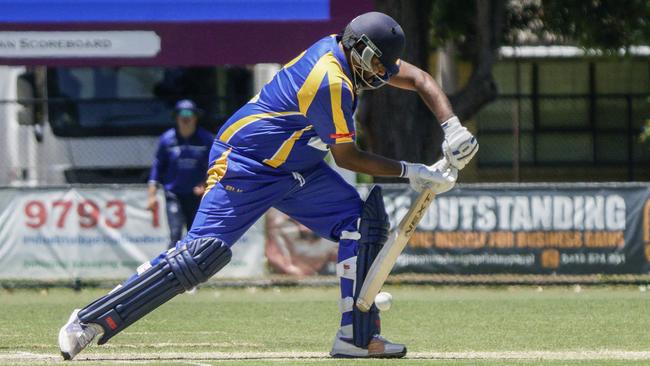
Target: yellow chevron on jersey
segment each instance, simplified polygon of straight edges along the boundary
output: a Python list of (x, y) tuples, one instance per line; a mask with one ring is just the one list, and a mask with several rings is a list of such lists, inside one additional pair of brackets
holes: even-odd
[(328, 36), (319, 41), (285, 65), (263, 88), (258, 95), (233, 115), (222, 127), (217, 136), (220, 141), (247, 155), (274, 168), (294, 171), (308, 168), (320, 162), (328, 152), (319, 147), (341, 143), (352, 143), (355, 139), (355, 130), (352, 116), (356, 106), (356, 100), (351, 79), (351, 70), (336, 36)]
[[(298, 91), (299, 108), (301, 113), (305, 114), (317, 93), (325, 75), (328, 75), (330, 86), (334, 83), (340, 84), (343, 79), (348, 86), (348, 90), (352, 90), (352, 83), (342, 70), (336, 59), (332, 53), (327, 53), (318, 60), (308, 75), (306, 80)], [(340, 87), (337, 95), (331, 95), (332, 98), (338, 98), (337, 103), (340, 104)], [(354, 99), (354, 94), (351, 95)]]
[(285, 140), (279, 149), (273, 156), (271, 159), (265, 159), (264, 163), (273, 167), (276, 168), (281, 165), (285, 162), (287, 158), (289, 153), (293, 147), (295, 143), (303, 134), (305, 132), (312, 129), (314, 126), (308, 126), (303, 129), (299, 131), (294, 132), (289, 139)]
[(304, 51), (292, 60), (283, 66), (285, 68), (291, 67), (294, 64), (307, 52), (305, 51)]
[[(341, 106), (342, 81), (338, 79), (333, 79), (335, 80), (330, 80), (330, 93), (332, 108), (333, 118), (335, 129), (336, 143), (351, 142), (353, 141), (350, 135), (348, 138), (349, 132), (346, 122)], [(344, 137), (337, 137), (342, 136)]]
[(265, 118), (274, 118), (284, 116), (299, 114), (298, 112), (269, 112), (265, 113), (253, 114), (240, 119), (233, 123), (227, 128), (222, 132), (220, 132), (220, 141), (225, 142), (229, 142), (230, 138), (241, 129), (247, 125), (254, 122), (261, 120)]

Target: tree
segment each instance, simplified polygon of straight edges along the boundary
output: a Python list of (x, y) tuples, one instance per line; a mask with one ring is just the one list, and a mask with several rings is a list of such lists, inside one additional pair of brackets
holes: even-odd
[[(439, 3), (426, 0), (407, 1), (391, 0), (377, 0), (377, 10), (391, 15), (404, 29), (407, 41), (404, 59), (427, 71), (428, 58), (432, 49), (432, 22), (439, 18), (438, 14), (444, 14), (444, 19), (451, 19), (452, 23), (442, 23), (441, 30), (448, 29), (453, 31), (444, 36), (451, 39), (455, 36), (452, 25), (457, 25), (472, 20), (454, 9), (465, 9), (469, 6), (476, 9), (469, 13), (475, 13), (473, 29), (481, 30), (472, 32), (468, 42), (481, 46), (468, 55), (475, 60), (473, 73), (467, 86), (450, 99), (458, 116), (463, 120), (470, 117), (481, 107), (496, 97), (496, 89), (491, 73), (501, 28), (503, 12), (503, 0), (491, 1), (481, 1), (465, 0), (449, 2), (446, 7), (440, 7)], [(393, 88), (384, 88), (377, 90), (364, 92), (359, 107), (359, 120), (361, 124), (361, 137), (366, 149), (388, 157), (430, 163), (435, 161), (440, 156), (443, 134), (439, 125), (417, 94), (404, 92)]]
[[(440, 149), (442, 133), (439, 126), (431, 122), (431, 114), (416, 93), (409, 93), (393, 88), (384, 87), (377, 90), (364, 91), (360, 99), (358, 118), (362, 126), (360, 130), (360, 139), (365, 149), (389, 157), (397, 159), (408, 159), (414, 157), (429, 157), (421, 160), (433, 162)], [(432, 3), (427, 0), (400, 1), (394, 0), (377, 1), (377, 10), (391, 15), (397, 22), (401, 24), (406, 34), (406, 53), (403, 58), (420, 67), (426, 65), (430, 50), (428, 32), (430, 28), (428, 16)], [(434, 136), (438, 139), (434, 141), (423, 136)]]
[(632, 46), (646, 44), (650, 41), (650, 0), (598, 0), (590, 1), (570, 0), (568, 1), (546, 1), (541, 5), (537, 7), (538, 16), (543, 23), (542, 29), (548, 33), (560, 35), (564, 39), (587, 48), (598, 49), (608, 53), (618, 52), (621, 48), (628, 49)]
[[(427, 58), (434, 49), (452, 42), (462, 58), (472, 64), (472, 72), (467, 83), (449, 99), (461, 120), (467, 120), (499, 95), (491, 72), (501, 45), (536, 44), (570, 44), (599, 50), (606, 53), (617, 53), (632, 46), (650, 43), (650, 0), (575, 0), (553, 1), (529, 0), (413, 0), (376, 0), (376, 9), (394, 17), (403, 27), (407, 37), (406, 53), (404, 59), (427, 71)], [(361, 137), (368, 150), (391, 157), (414, 161), (433, 162), (439, 154), (442, 133), (433, 116), (415, 94), (385, 88), (370, 92), (364, 92), (360, 102), (359, 119), (361, 126)]]

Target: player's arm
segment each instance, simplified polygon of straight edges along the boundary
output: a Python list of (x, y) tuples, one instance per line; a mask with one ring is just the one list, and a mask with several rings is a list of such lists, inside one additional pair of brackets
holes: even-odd
[(447, 97), (440, 87), (430, 74), (423, 70), (409, 63), (402, 60), (400, 64), (399, 72), (389, 79), (389, 84), (396, 87), (417, 92), (429, 109), (433, 112), (440, 124), (454, 116), (451, 105)]
[(167, 157), (165, 153), (165, 147), (162, 135), (161, 135), (153, 164), (152, 165), (148, 182), (148, 193), (147, 210), (154, 210), (157, 203), (157, 188), (167, 164)]
[(439, 193), (445, 192), (453, 188), (456, 178), (456, 173), (455, 169), (449, 169), (445, 159), (431, 166), (420, 164), (396, 161), (382, 156), (359, 150), (354, 142), (346, 143), (334, 144), (330, 146), (333, 157), (338, 166), (349, 170), (374, 176), (397, 177), (403, 177), (408, 178), (411, 185), (418, 192), (427, 187), (431, 187), (434, 192)]
[(459, 120), (454, 114), (450, 103), (445, 94), (433, 78), (426, 72), (415, 66), (401, 60), (399, 72), (389, 79), (389, 84), (396, 87), (409, 90), (416, 91), (441, 124), (445, 135), (445, 140), (443, 143), (443, 152), (451, 164), (459, 170), (463, 168), (472, 158), (478, 150), (478, 143), (475, 138), (465, 127), (461, 125)]
[(349, 170), (374, 176), (393, 177), (399, 177), (402, 172), (402, 167), (401, 162), (357, 149), (355, 142), (346, 143), (334, 144), (330, 146), (332, 154), (338, 166)]
[(353, 117), (353, 108), (355, 96), (353, 92), (351, 83), (343, 73), (337, 70), (333, 70), (328, 74), (327, 83), (320, 83), (312, 102), (307, 110), (307, 118), (314, 127), (316, 133), (323, 142), (328, 145), (338, 166), (349, 170), (374, 176), (399, 177), (403, 171), (401, 162), (359, 150), (354, 142), (355, 128)]
[(328, 79), (329, 83), (321, 85), (307, 111), (307, 119), (311, 121), (320, 139), (330, 146), (331, 151), (338, 166), (354, 171), (375, 176), (402, 177), (408, 178), (413, 188), (419, 191), (428, 185), (443, 184), (446, 191), (454, 185), (449, 186), (449, 180), (442, 169), (423, 165), (397, 161), (359, 150), (354, 143), (354, 123), (352, 116), (353, 95), (350, 87), (344, 76), (338, 76), (334, 70)]

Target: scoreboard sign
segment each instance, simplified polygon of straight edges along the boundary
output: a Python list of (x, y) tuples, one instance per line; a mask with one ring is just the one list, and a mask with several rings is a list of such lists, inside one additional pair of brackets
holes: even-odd
[(192, 66), (249, 65), (260, 63), (286, 63), (322, 37), (342, 31), (346, 24), (358, 15), (374, 9), (374, 2), (370, 0), (186, 0), (179, 1), (159, 0), (1, 0), (0, 23), (0, 60), (3, 65), (38, 66)]

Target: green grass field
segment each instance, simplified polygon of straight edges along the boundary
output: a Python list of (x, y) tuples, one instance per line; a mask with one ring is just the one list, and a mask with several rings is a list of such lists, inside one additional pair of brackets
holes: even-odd
[[(393, 308), (382, 316), (383, 334), (392, 340), (406, 343), (410, 352), (404, 360), (336, 360), (326, 357), (338, 324), (337, 288), (200, 289), (196, 295), (181, 295), (114, 338), (104, 346), (92, 345), (75, 359), (85, 365), (141, 364), (186, 365), (213, 365), (225, 363), (232, 365), (363, 365), (642, 365), (650, 365), (650, 292), (641, 291), (636, 287), (584, 287), (577, 293), (573, 287), (510, 287), (490, 288), (468, 287), (387, 287), (394, 297)], [(105, 290), (86, 290), (79, 292), (61, 289), (46, 291), (26, 290), (0, 291), (0, 364), (32, 365), (61, 363), (56, 343), (58, 330), (74, 307), (80, 307), (103, 294)]]

